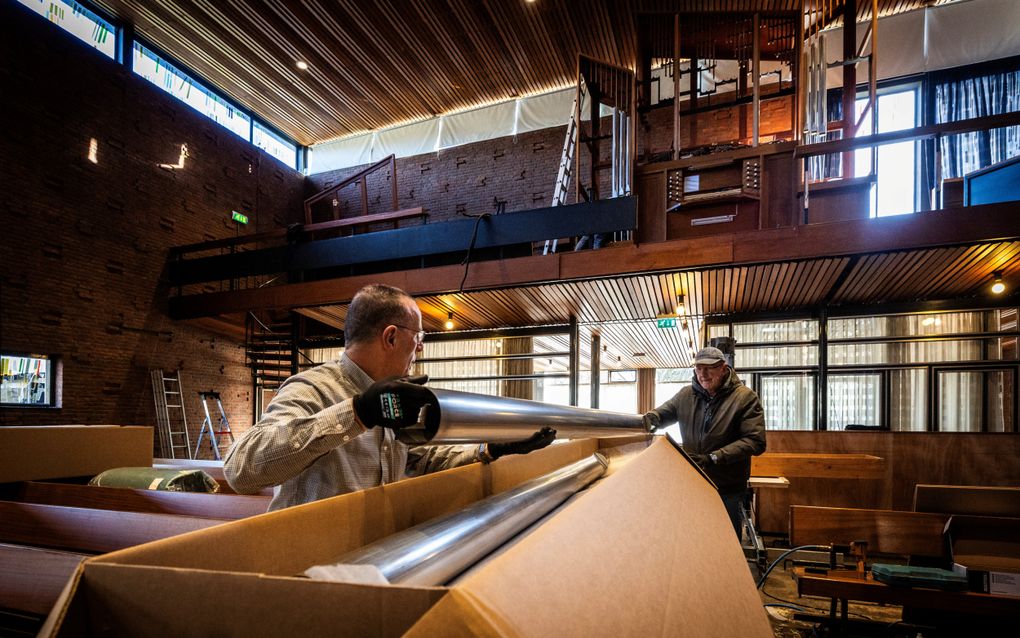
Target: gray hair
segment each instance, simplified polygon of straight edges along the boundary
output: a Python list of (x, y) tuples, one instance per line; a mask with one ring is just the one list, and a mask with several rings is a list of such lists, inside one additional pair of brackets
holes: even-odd
[[(356, 293), (349, 306), (346, 317), (344, 329), (345, 346), (349, 347), (360, 342), (365, 342), (375, 337), (381, 329), (390, 324), (398, 325), (404, 323), (411, 318), (404, 304), (407, 299), (414, 299), (401, 289), (381, 284), (373, 284), (364, 287)], [(415, 328), (415, 326), (404, 326), (408, 328)]]

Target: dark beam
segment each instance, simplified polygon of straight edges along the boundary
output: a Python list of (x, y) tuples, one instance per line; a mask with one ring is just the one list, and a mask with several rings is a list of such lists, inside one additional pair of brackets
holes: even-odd
[(636, 228), (636, 197), (625, 197), (596, 202), (538, 209), (502, 215), (488, 216), (480, 221), (473, 219), (406, 228), (208, 257), (169, 262), (168, 277), (172, 286), (285, 272), (306, 271), (357, 264), (376, 263), (409, 258), (467, 251), (477, 230), (473, 246), (477, 250), (539, 241), (550, 238), (629, 230)]
[[(667, 272), (712, 267), (799, 260), (969, 244), (1020, 237), (1020, 225), (1016, 224), (1020, 203), (1012, 202), (875, 219), (854, 220), (641, 244), (619, 244), (596, 251), (568, 252), (472, 264), (464, 290), (501, 288), (640, 273)], [(169, 299), (169, 313), (173, 319), (189, 319), (241, 311), (251, 308), (286, 308), (345, 303), (363, 286), (374, 282), (397, 286), (415, 295), (440, 294), (458, 290), (464, 267), (455, 265), (375, 274), (227, 292), (190, 295)]]

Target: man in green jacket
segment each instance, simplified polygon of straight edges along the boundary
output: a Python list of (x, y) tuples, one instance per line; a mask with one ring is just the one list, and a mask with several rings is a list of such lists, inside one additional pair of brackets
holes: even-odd
[(700, 349), (695, 358), (695, 376), (691, 385), (683, 388), (673, 397), (644, 416), (647, 429), (651, 431), (679, 422), (682, 447), (715, 483), (738, 536), (741, 529), (741, 508), (746, 496), (752, 456), (760, 455), (765, 451), (766, 441), (763, 409), (756, 393), (745, 385), (728, 365), (722, 352), (713, 346)]

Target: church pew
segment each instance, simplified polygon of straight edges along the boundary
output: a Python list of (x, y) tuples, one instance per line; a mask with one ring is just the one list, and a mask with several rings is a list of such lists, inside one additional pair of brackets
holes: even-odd
[(164, 491), (29, 481), (19, 484), (14, 500), (30, 503), (109, 510), (181, 515), (233, 520), (266, 513), (271, 499), (265, 496), (247, 496), (232, 494), (214, 494)]
[(790, 542), (792, 546), (837, 544), (846, 545), (853, 541), (868, 541), (867, 553), (877, 553), (910, 556), (943, 557), (946, 553), (943, 541), (943, 531), (949, 518), (946, 514), (863, 509), (819, 507), (811, 506), (790, 506)]
[(83, 559), (88, 557), (84, 554), (50, 550), (16, 545), (0, 544), (0, 608), (14, 610), (41, 616), (48, 614), (71, 575)]
[(4, 501), (0, 501), (0, 542), (93, 553), (104, 553), (216, 525), (227, 521), (223, 519), (150, 513), (128, 512)]

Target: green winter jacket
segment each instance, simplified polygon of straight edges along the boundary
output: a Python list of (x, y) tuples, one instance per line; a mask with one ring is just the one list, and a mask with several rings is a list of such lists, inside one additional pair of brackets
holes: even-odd
[(722, 494), (745, 491), (750, 472), (751, 457), (762, 454), (766, 448), (764, 413), (757, 394), (745, 385), (731, 368), (728, 378), (714, 397), (710, 397), (695, 378), (692, 383), (649, 414), (653, 419), (658, 418), (660, 427), (679, 422), (683, 448), (690, 453), (715, 454), (718, 462), (708, 464), (705, 470)]

